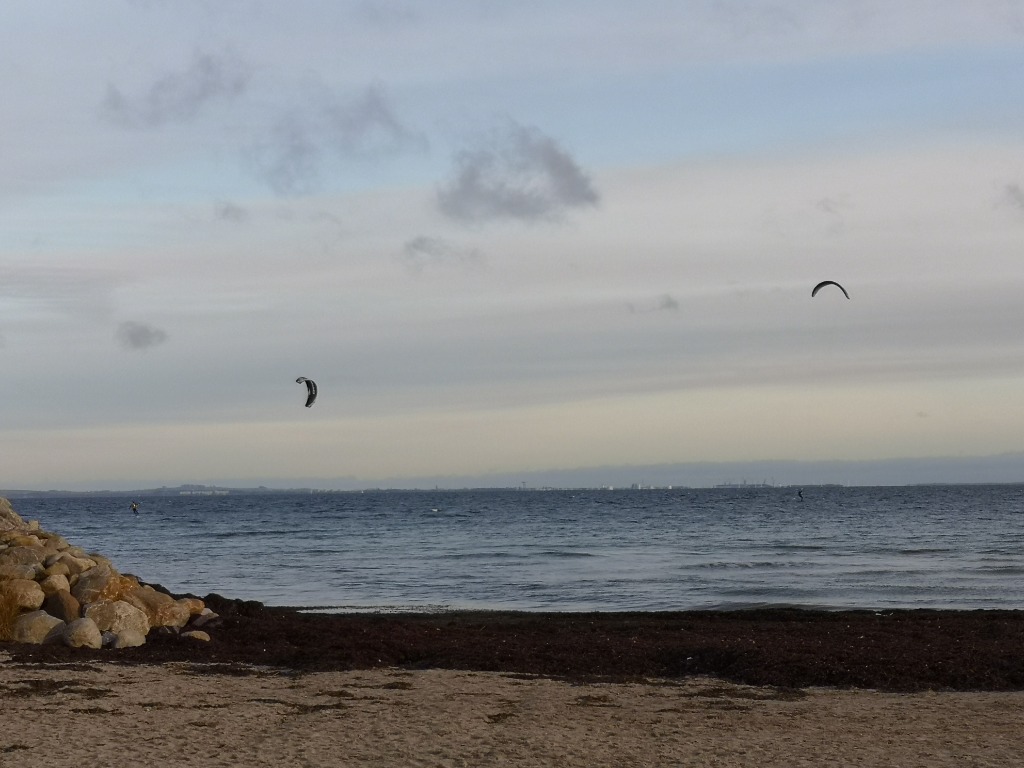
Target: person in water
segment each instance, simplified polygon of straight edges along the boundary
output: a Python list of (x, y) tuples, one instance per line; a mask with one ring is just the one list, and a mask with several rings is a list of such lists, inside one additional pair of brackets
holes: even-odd
[(137, 515), (138, 513), (138, 503), (134, 501), (132, 501), (130, 507), (133, 513)]

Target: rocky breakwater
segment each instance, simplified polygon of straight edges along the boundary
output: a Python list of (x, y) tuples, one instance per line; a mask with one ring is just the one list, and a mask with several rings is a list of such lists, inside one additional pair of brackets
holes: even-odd
[(0, 498), (0, 641), (38, 644), (60, 642), (72, 647), (121, 648), (142, 645), (151, 631), (173, 632), (195, 640), (210, 640), (209, 635), (201, 627), (209, 627), (218, 617), (197, 597), (176, 598), (140, 581), (134, 576), (119, 573), (107, 558), (71, 545), (61, 535), (41, 530), (37, 521), (25, 522), (14, 510), (7, 499)]

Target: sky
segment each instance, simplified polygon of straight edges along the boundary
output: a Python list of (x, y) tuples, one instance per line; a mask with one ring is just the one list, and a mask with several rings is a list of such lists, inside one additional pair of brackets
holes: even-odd
[[(118, 489), (195, 483), (354, 488), (612, 467), (885, 461), (991, 457), (1024, 450), (1024, 0), (971, 0), (562, 0), (558, 3), (376, 0), (99, 0), (89, 4), (56, 0), (0, 8), (0, 488)], [(307, 410), (299, 375), (317, 381), (320, 398)], [(826, 278), (843, 284), (851, 299), (834, 289), (810, 290)], [(1024, 480), (1024, 460), (1010, 463), (1006, 480)]]

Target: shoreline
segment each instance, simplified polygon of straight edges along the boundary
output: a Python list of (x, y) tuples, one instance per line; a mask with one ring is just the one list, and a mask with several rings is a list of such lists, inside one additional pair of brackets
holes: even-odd
[(0, 650), (17, 663), (55, 663), (107, 661), (122, 665), (179, 663), (219, 665), (223, 668), (269, 667), (303, 674), (388, 668), (526, 674), (573, 681), (713, 678), (737, 684), (793, 689), (816, 687), (903, 692), (938, 691), (1024, 691), (1024, 610), (815, 610), (785, 607), (716, 611), (553, 613), (505, 611), (458, 611), (435, 613), (317, 613), (210, 595), (202, 599), (222, 617), (204, 643), (154, 631), (143, 646), (115, 651), (75, 649), (57, 645), (27, 646), (0, 643)]

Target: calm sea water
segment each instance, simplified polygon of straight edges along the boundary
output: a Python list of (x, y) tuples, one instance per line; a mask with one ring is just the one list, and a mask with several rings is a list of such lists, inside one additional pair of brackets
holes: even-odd
[(946, 486), (938, 487), (805, 487), (802, 502), (793, 488), (554, 491), (489, 490), (155, 497), (142, 499), (140, 515), (131, 514), (126, 497), (39, 498), (14, 500), (15, 510), (83, 547), (109, 556), (120, 570), (177, 591), (259, 600), (267, 604), (351, 610), (507, 609), (557, 611), (665, 610), (786, 605), (832, 608), (1024, 608), (1024, 486)]

